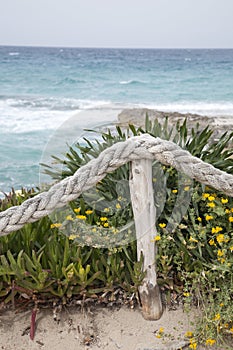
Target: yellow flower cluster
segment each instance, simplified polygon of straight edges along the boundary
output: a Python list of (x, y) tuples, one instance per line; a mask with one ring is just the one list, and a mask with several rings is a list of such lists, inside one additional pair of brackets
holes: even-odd
[(194, 238), (191, 236), (190, 235), (189, 241), (195, 243), (199, 242), (198, 241), (198, 240)]
[(162, 327), (160, 327), (156, 335), (156, 338), (162, 338), (164, 334), (164, 328)]
[(218, 313), (214, 316), (213, 320), (216, 321), (220, 320), (221, 317), (219, 313)]
[(153, 242), (155, 242), (161, 240), (161, 236), (157, 235), (156, 235), (152, 241)]
[(210, 338), (206, 340), (206, 345), (208, 345), (212, 346), (217, 342), (215, 341), (217, 340), (213, 339)]
[(217, 226), (212, 228), (212, 232), (213, 234), (216, 233), (220, 232), (224, 229), (221, 228), (223, 227)]
[(205, 217), (206, 221), (210, 221), (211, 220), (215, 218), (211, 215), (208, 215), (208, 213)]
[(70, 240), (75, 240), (78, 236), (76, 234), (72, 234), (68, 237), (69, 239)]
[(100, 217), (100, 221), (103, 222), (107, 221), (109, 219), (106, 217)]
[(71, 221), (73, 221), (74, 220), (72, 216), (71, 215), (67, 215), (69, 216), (66, 216), (66, 220)]
[(188, 331), (185, 333), (185, 337), (190, 338), (194, 337), (193, 336), (193, 332), (192, 331)]
[(228, 203), (228, 199), (226, 198), (222, 198), (221, 200), (222, 204), (224, 204)]
[(191, 337), (190, 342), (189, 348), (194, 350), (197, 349), (197, 343), (195, 339), (196, 338), (192, 338)]
[(62, 224), (60, 223), (53, 223), (55, 224), (51, 224), (50, 227), (51, 229), (56, 228), (58, 228), (62, 226)]
[(89, 215), (93, 213), (93, 210), (86, 210), (85, 213), (87, 215)]
[(221, 243), (226, 241), (225, 240), (224, 234), (219, 234), (216, 238), (218, 243), (221, 244)]
[(209, 245), (213, 246), (214, 244), (216, 246), (214, 239), (212, 239), (209, 241)]
[(84, 215), (77, 215), (76, 218), (82, 220), (86, 220), (86, 216)]
[(220, 257), (221, 257), (225, 254), (224, 253), (222, 250), (218, 249), (218, 251), (217, 255)]

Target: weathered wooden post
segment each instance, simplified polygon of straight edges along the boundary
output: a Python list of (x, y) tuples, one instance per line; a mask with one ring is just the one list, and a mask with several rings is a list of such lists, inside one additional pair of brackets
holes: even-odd
[(143, 254), (144, 260), (143, 270), (146, 271), (146, 275), (141, 286), (139, 288), (139, 292), (142, 308), (142, 312), (145, 319), (152, 320), (156, 320), (160, 318), (163, 312), (160, 291), (157, 282), (155, 262), (156, 252), (156, 246), (154, 242), (154, 238), (156, 234), (155, 221), (155, 216), (156, 212), (155, 210), (153, 189), (152, 180), (152, 160), (142, 159), (131, 162), (130, 187), (131, 199), (134, 216), (137, 241), (137, 256), (139, 261), (141, 254)]

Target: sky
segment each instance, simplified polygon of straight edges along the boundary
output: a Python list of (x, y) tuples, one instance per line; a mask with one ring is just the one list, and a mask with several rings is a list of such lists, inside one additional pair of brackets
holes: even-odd
[(233, 0), (0, 0), (0, 45), (50, 46), (67, 47), (111, 47), (134, 48), (233, 48), (233, 23), (232, 19), (233, 9)]

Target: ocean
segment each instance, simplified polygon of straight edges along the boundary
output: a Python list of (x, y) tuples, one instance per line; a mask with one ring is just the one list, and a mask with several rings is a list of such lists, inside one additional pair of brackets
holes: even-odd
[(201, 49), (116, 49), (16, 47), (0, 46), (0, 191), (5, 192), (23, 187), (34, 187), (45, 181), (40, 163), (51, 163), (51, 155), (61, 156), (69, 146), (86, 135), (85, 128), (93, 128), (103, 125), (110, 125), (117, 119), (117, 115), (123, 108), (146, 107), (166, 111), (189, 112), (212, 116), (233, 116), (233, 49)]

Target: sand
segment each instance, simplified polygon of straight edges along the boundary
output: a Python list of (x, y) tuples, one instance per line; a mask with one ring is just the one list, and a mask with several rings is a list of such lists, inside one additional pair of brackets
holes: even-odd
[[(35, 339), (31, 340), (29, 335), (30, 319), (30, 310), (25, 312), (16, 314), (14, 311), (3, 311), (0, 315), (0, 349), (5, 350), (24, 350), (28, 349), (33, 350), (65, 350), (97, 350), (101, 349), (106, 350), (167, 350), (188, 349), (188, 342), (184, 335), (186, 331), (194, 330), (193, 322), (197, 321), (197, 310), (195, 309), (189, 314), (180, 309), (170, 311), (165, 310), (160, 320), (156, 321), (148, 321), (143, 318), (139, 308), (131, 309), (129, 307), (113, 308), (95, 307), (88, 309), (81, 310), (80, 307), (63, 309), (60, 315), (60, 321), (54, 320), (53, 313), (50, 309), (40, 310), (37, 317)], [(164, 334), (162, 338), (157, 338), (158, 332), (161, 327), (164, 328)], [(205, 349), (198, 346), (198, 350)]]
[[(36, 333), (33, 341), (29, 338), (30, 315), (30, 311), (16, 314), (12, 311), (5, 311), (0, 317), (0, 329), (1, 349), (7, 350), (42, 349), (59, 350), (70, 349), (81, 349), (79, 350), (90, 349), (95, 350), (99, 349), (110, 350), (119, 349), (136, 350), (175, 349), (183, 346), (188, 342), (184, 340), (184, 335), (186, 331), (192, 329), (190, 316), (181, 309), (174, 311), (165, 311), (161, 319), (157, 321), (147, 321), (143, 318), (139, 309), (132, 309), (125, 307), (119, 309), (97, 308), (91, 310), (76, 308), (69, 308), (62, 311), (59, 322), (54, 320), (52, 310), (42, 310), (38, 313), (36, 327)], [(164, 334), (163, 339), (156, 338), (156, 333), (160, 327), (164, 327)]]

